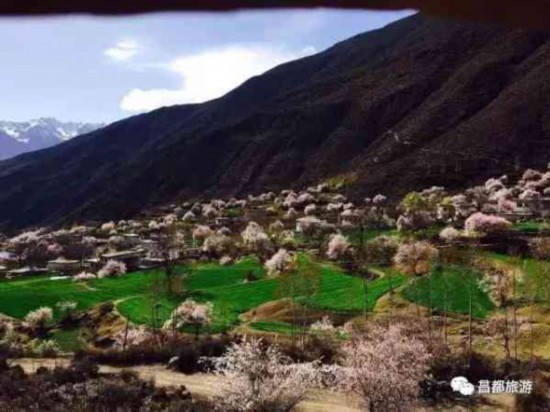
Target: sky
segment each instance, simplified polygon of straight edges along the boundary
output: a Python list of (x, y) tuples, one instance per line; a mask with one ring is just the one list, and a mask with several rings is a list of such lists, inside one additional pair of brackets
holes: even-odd
[(0, 18), (0, 88), (2, 95), (0, 102), (0, 120), (23, 121), (43, 117), (54, 117), (62, 121), (109, 122), (167, 105), (202, 102), (221, 96), (251, 77), (262, 73), (279, 64), (322, 51), (340, 41), (362, 32), (379, 28), (413, 12), (341, 11), (319, 9), (313, 10), (262, 11), (230, 13), (166, 13), (125, 17), (94, 17), (82, 16), (35, 18)]

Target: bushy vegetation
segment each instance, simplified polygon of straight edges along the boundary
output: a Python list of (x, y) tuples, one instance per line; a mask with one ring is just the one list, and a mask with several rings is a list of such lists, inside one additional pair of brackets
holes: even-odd
[(169, 390), (155, 387), (153, 383), (140, 380), (137, 376), (129, 372), (108, 376), (100, 376), (96, 365), (84, 360), (76, 362), (68, 368), (56, 368), (51, 371), (44, 369), (40, 370), (34, 375), (26, 375), (20, 367), (4, 368), (0, 372), (0, 409), (4, 411), (27, 411), (31, 410), (71, 412), (76, 410), (86, 412), (113, 411), (174, 411), (205, 412), (211, 410), (212, 406), (205, 401), (192, 400), (191, 396), (185, 388), (176, 388)]

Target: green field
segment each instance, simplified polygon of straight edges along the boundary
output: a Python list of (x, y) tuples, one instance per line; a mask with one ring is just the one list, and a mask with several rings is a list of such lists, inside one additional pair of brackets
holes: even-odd
[[(399, 236), (399, 232), (395, 229), (365, 229), (362, 234), (363, 234), (363, 243), (373, 239), (379, 236)], [(358, 229), (347, 229), (349, 230), (344, 230), (344, 234), (352, 244), (359, 245), (361, 242), (361, 231)]]
[[(287, 334), (292, 334), (293, 332), (292, 326), (290, 323), (278, 321), (260, 321), (256, 322), (250, 323), (250, 327), (256, 330), (264, 332), (269, 332)], [(294, 330), (295, 333), (297, 330)]]
[[(115, 301), (121, 314), (137, 324), (160, 325), (169, 318), (171, 311), (181, 302), (189, 297), (199, 301), (211, 301), (214, 305), (214, 321), (210, 331), (216, 332), (238, 324), (239, 315), (264, 303), (289, 296), (284, 293), (279, 279), (268, 279), (256, 258), (245, 258), (233, 265), (221, 266), (216, 263), (198, 264), (191, 266), (183, 278), (184, 294), (170, 297), (166, 292), (153, 293), (153, 284), (163, 284), (163, 271), (159, 270), (131, 273), (119, 278), (97, 279), (86, 282), (74, 282), (68, 279), (56, 280), (40, 277), (0, 282), (0, 312), (16, 318), (22, 318), (30, 311), (42, 306), (53, 307), (56, 320), (61, 315), (55, 306), (58, 301), (70, 300), (78, 303), (77, 309), (85, 310), (105, 301)], [(364, 283), (362, 279), (346, 274), (337, 266), (327, 263), (313, 263), (319, 284), (309, 297), (295, 296), (299, 302), (317, 310), (353, 314), (361, 313), (365, 308)], [(448, 312), (469, 313), (469, 274), (463, 268), (449, 267), (428, 277), (420, 278), (406, 285), (402, 293), (408, 300), (442, 310), (446, 302)], [(367, 292), (368, 310), (372, 310), (378, 299), (392, 288), (396, 288), (404, 284), (407, 278), (392, 269), (377, 269), (385, 275), (367, 282)], [(472, 287), (474, 316), (482, 318), (494, 308), (489, 298), (477, 283), (480, 274), (475, 273)], [(526, 260), (526, 269), (549, 263)], [(260, 323), (254, 326), (263, 329), (281, 329), (282, 325), (264, 325)], [(258, 280), (247, 282), (245, 277), (252, 272)], [(300, 255), (300, 266), (310, 261), (304, 255)], [(508, 257), (496, 256), (504, 260)]]
[(512, 226), (512, 230), (531, 233), (533, 232), (537, 232), (548, 229), (548, 223), (546, 222), (528, 221), (523, 221), (525, 222), (520, 222), (516, 223)]
[(528, 291), (533, 289), (535, 298), (538, 303), (548, 304), (550, 301), (550, 296), (548, 296), (548, 288), (539, 286), (550, 283), (550, 261), (540, 260), (532, 258), (519, 258), (507, 255), (494, 253), (487, 253), (486, 256), (490, 259), (494, 259), (516, 267), (525, 274), (525, 279), (519, 279), (518, 286), (518, 292), (526, 298), (530, 298), (532, 294)]
[(150, 272), (140, 272), (117, 278), (94, 279), (86, 283), (74, 282), (70, 279), (52, 280), (46, 277), (38, 277), (0, 282), (0, 312), (16, 318), (22, 318), (30, 311), (42, 306), (47, 306), (53, 308), (56, 319), (61, 315), (55, 308), (56, 303), (68, 300), (78, 302), (77, 310), (86, 310), (99, 303), (111, 300), (115, 300), (146, 293), (150, 288)]
[[(246, 312), (262, 304), (285, 296), (281, 289), (281, 282), (277, 279), (262, 279), (247, 283), (243, 282), (244, 278), (244, 272), (239, 276), (237, 272), (228, 277), (226, 273), (231, 267), (221, 267), (211, 264), (207, 275), (204, 268), (197, 268), (190, 277), (187, 286), (188, 294), (197, 301), (211, 301), (214, 305), (214, 317), (213, 332), (237, 323), (239, 314)], [(358, 278), (344, 274), (340, 269), (332, 265), (317, 265), (319, 272), (319, 286), (316, 293), (308, 298), (298, 296), (298, 300), (315, 309), (331, 311), (354, 313), (363, 311), (365, 303), (363, 281)], [(120, 303), (118, 307), (120, 312), (134, 322), (148, 324), (153, 323), (151, 298), (145, 296), (139, 296)], [(404, 282), (405, 276), (392, 272), (391, 285), (388, 277), (379, 278), (368, 283), (368, 294), (369, 310), (373, 308), (378, 298), (389, 291), (391, 287), (395, 288)], [(170, 299), (165, 296), (157, 301), (160, 307), (158, 314), (159, 323), (168, 319), (170, 313), (182, 299)]]
[(470, 298), (470, 287), (472, 292), (472, 313), (474, 317), (483, 318), (492, 310), (494, 306), (486, 292), (479, 287), (478, 282), (481, 277), (480, 273), (470, 271), (462, 267), (453, 266), (451, 267), (446, 267), (441, 270), (436, 270), (430, 275), (418, 278), (407, 285), (403, 291), (403, 295), (409, 300), (416, 303), (442, 311), (446, 308), (448, 312), (465, 313), (469, 313)]
[(80, 329), (76, 329), (68, 330), (57, 330), (52, 334), (51, 339), (55, 340), (63, 352), (74, 352), (82, 348), (82, 343), (80, 339)]
[[(16, 318), (22, 318), (30, 311), (42, 306), (53, 307), (56, 320), (62, 315), (55, 307), (58, 302), (68, 300), (78, 302), (77, 310), (85, 310), (105, 301), (115, 301), (120, 313), (135, 323), (160, 325), (168, 318), (172, 310), (182, 301), (189, 297), (199, 301), (211, 301), (214, 305), (214, 318), (213, 331), (224, 329), (237, 323), (240, 314), (267, 302), (289, 296), (283, 292), (280, 279), (268, 279), (256, 258), (246, 258), (233, 265), (221, 266), (215, 263), (198, 264), (188, 268), (190, 273), (183, 277), (184, 295), (171, 297), (165, 292), (153, 293), (154, 285), (162, 284), (164, 277), (161, 269), (127, 274), (119, 278), (95, 279), (85, 282), (74, 282), (69, 279), (51, 280), (46, 277), (38, 277), (0, 282), (0, 312)], [(356, 277), (348, 275), (334, 264), (313, 264), (317, 285), (310, 297), (294, 296), (301, 302), (315, 309), (353, 314), (364, 310), (365, 302), (363, 281)], [(368, 282), (368, 302), (369, 310), (373, 308), (378, 298), (405, 281), (405, 277), (392, 271), (391, 276), (385, 276)], [(252, 272), (259, 280), (247, 282), (245, 277)], [(300, 265), (309, 262), (305, 255), (300, 255)]]

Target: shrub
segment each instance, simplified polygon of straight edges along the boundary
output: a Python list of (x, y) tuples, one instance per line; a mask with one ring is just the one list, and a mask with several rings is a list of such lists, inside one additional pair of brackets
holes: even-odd
[(421, 211), (417, 211), (403, 214), (398, 217), (396, 224), (398, 231), (402, 232), (405, 231), (411, 231), (423, 229), (427, 228), (431, 226), (435, 223), (435, 219), (432, 213), (425, 211), (419, 210)]
[(244, 244), (250, 251), (259, 252), (267, 250), (270, 246), (270, 242), (269, 238), (260, 225), (255, 222), (250, 221), (244, 231), (241, 234)]
[(533, 189), (526, 189), (519, 195), (519, 199), (524, 200), (529, 200), (536, 199), (541, 197), (541, 194), (537, 191)]
[(219, 260), (219, 264), (222, 266), (227, 266), (233, 263), (233, 258), (232, 260), (231, 256), (225, 255), (226, 256), (222, 256)]
[(336, 232), (336, 227), (332, 224), (329, 223), (314, 216), (307, 216), (296, 220), (300, 229), (306, 236), (317, 237), (321, 237)]
[(195, 228), (192, 233), (193, 238), (196, 239), (203, 240), (209, 236), (213, 233), (210, 227), (204, 225), (200, 225), (196, 227)]
[(311, 205), (307, 205), (304, 209), (304, 213), (307, 215), (311, 215), (315, 214), (316, 210), (317, 209), (315, 204), (309, 204)]
[(283, 272), (288, 271), (291, 267), (294, 261), (294, 257), (287, 251), (281, 247), (278, 252), (273, 255), (270, 259), (266, 261), (264, 266), (266, 270), (269, 277), (274, 277), (279, 275)]
[(442, 230), (441, 231), (439, 235), (440, 238), (447, 242), (452, 242), (456, 240), (460, 237), (460, 231), (452, 227), (447, 227)]
[(386, 196), (385, 196), (381, 194), (377, 194), (372, 200), (372, 203), (375, 205), (381, 205), (385, 203), (387, 199)]
[(197, 337), (202, 326), (209, 325), (212, 321), (213, 304), (209, 302), (202, 304), (198, 303), (191, 299), (188, 299), (179, 305), (172, 313), (169, 320), (164, 324), (164, 329), (174, 328), (179, 329), (185, 325), (191, 325), (195, 327), (195, 333)]
[(283, 223), (279, 220), (276, 220), (269, 225), (269, 231), (273, 234), (277, 234), (283, 231), (285, 227)]
[(465, 231), (471, 234), (476, 233), (483, 233), (483, 234), (496, 232), (501, 231), (508, 229), (511, 225), (509, 221), (501, 217), (497, 216), (484, 214), (480, 212), (477, 212), (468, 217), (465, 222)]
[(56, 304), (56, 306), (62, 315), (61, 323), (65, 326), (68, 326), (72, 324), (74, 320), (74, 313), (77, 306), (77, 302), (71, 301), (61, 301)]
[(139, 411), (202, 412), (211, 411), (213, 406), (204, 401), (193, 401), (185, 387), (167, 389), (154, 387), (153, 383), (140, 380), (135, 374), (129, 372), (99, 377), (96, 368), (74, 364), (68, 368), (56, 368), (51, 371), (44, 368), (37, 370), (36, 374), (27, 376), (20, 367), (13, 367), (0, 374), (0, 411), (25, 411), (29, 410), (52, 411), (79, 411), (84, 412), (107, 411)]
[(143, 343), (153, 339), (153, 334), (150, 330), (143, 326), (133, 327), (128, 329), (124, 329), (114, 335), (113, 336), (114, 343), (114, 347), (118, 348), (122, 348), (142, 345)]
[(47, 307), (43, 307), (29, 312), (25, 317), (25, 321), (28, 326), (32, 329), (39, 333), (44, 331), (48, 323), (52, 321), (53, 317), (53, 312), (51, 308)]
[(183, 214), (182, 221), (187, 222), (192, 222), (196, 219), (196, 215), (191, 211), (187, 211), (184, 215)]
[(60, 349), (58, 345), (55, 341), (51, 340), (45, 340), (39, 342), (33, 349), (34, 354), (40, 357), (57, 357), (60, 351)]
[(229, 251), (232, 247), (233, 243), (229, 237), (223, 234), (219, 233), (213, 233), (205, 239), (201, 249), (205, 252), (215, 256), (220, 256)]
[(114, 260), (109, 260), (103, 267), (103, 268), (99, 270), (98, 275), (99, 278), (112, 277), (117, 277), (122, 275), (126, 273), (127, 269), (125, 263)]
[(539, 237), (530, 241), (530, 248), (531, 252), (536, 259), (546, 260), (550, 260), (550, 237)]
[(327, 250), (326, 254), (328, 258), (333, 260), (341, 258), (350, 250), (351, 244), (345, 236), (339, 234), (332, 235), (328, 244)]
[(226, 351), (228, 347), (232, 342), (230, 338), (226, 337), (222, 337), (221, 339), (213, 339), (209, 338), (188, 343), (179, 347), (176, 352), (177, 356), (172, 364), (173, 367), (180, 372), (188, 374), (199, 372), (206, 372), (208, 368), (208, 365), (201, 361), (201, 358), (208, 357), (218, 357), (223, 355)]
[(414, 275), (422, 275), (428, 273), (432, 264), (439, 254), (437, 249), (428, 242), (422, 241), (423, 242), (406, 243), (400, 245), (394, 258), (394, 261), (398, 269), (407, 274)]
[(92, 273), (86, 272), (81, 272), (73, 277), (73, 281), (83, 281), (93, 279), (97, 278), (95, 277), (97, 276)]

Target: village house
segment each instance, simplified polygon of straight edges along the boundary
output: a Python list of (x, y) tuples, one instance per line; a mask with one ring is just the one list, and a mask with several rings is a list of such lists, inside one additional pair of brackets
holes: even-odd
[(102, 264), (106, 263), (110, 260), (115, 260), (123, 263), (127, 266), (128, 270), (137, 269), (141, 264), (142, 259), (146, 256), (147, 252), (145, 249), (141, 248), (139, 249), (127, 250), (108, 253), (105, 253), (100, 256), (100, 260)]
[(82, 265), (80, 261), (76, 260), (70, 260), (59, 258), (54, 260), (50, 260), (47, 265), (47, 270), (51, 271), (69, 275), (70, 274), (75, 274), (82, 269)]
[(202, 252), (200, 248), (196, 248), (190, 247), (192, 248), (185, 248), (182, 253), (181, 257), (187, 259), (198, 259), (202, 256)]
[(11, 269), (13, 270), (8, 270), (7, 275), (9, 277), (22, 277), (35, 275), (48, 273), (48, 269), (44, 268), (43, 268), (21, 267), (23, 268)]
[(550, 197), (539, 197), (541, 198), (523, 199), (517, 199), (516, 201), (518, 208), (530, 211), (532, 215), (542, 218), (548, 218), (550, 215)]
[(100, 259), (98, 258), (92, 258), (90, 259), (86, 259), (84, 262), (84, 266), (89, 270), (93, 272), (96, 272), (101, 269), (102, 264)]
[(129, 233), (127, 234), (123, 234), (123, 236), (125, 240), (125, 244), (132, 248), (139, 246), (141, 242), (141, 238), (140, 235), (133, 233)]

